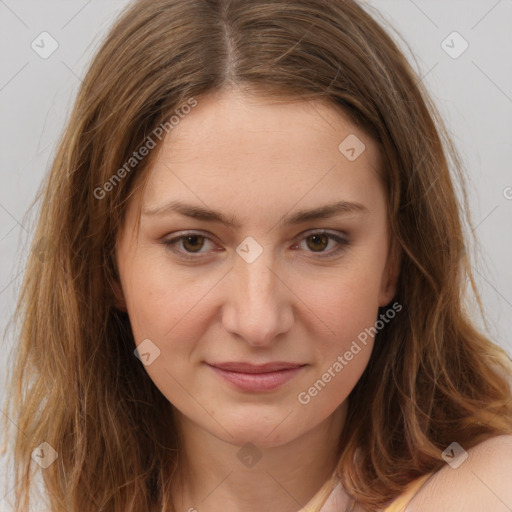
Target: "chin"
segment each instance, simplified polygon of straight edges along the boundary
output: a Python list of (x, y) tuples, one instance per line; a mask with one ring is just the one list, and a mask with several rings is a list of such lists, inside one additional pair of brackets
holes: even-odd
[[(214, 422), (215, 435), (228, 443), (238, 446), (243, 446), (249, 443), (262, 448), (277, 447), (291, 441), (301, 434), (297, 430), (298, 424), (295, 415), (289, 413), (292, 411), (282, 412), (286, 410), (281, 407), (279, 410), (273, 413), (255, 410), (243, 412), (238, 411), (231, 416), (225, 413), (218, 414), (219, 421), (223, 427)], [(294, 427), (291, 432), (290, 427)]]
[(224, 434), (223, 439), (233, 445), (242, 447), (249, 444), (262, 448), (271, 448), (283, 445), (293, 440), (295, 436), (290, 436), (288, 432), (273, 433), (271, 429), (255, 429), (254, 426), (235, 432), (232, 431), (233, 437)]

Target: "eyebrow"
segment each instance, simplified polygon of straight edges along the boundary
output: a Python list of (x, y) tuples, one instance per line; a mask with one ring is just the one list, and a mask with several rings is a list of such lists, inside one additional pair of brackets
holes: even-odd
[[(235, 216), (227, 216), (220, 212), (212, 209), (209, 209), (175, 200), (158, 207), (148, 209), (143, 211), (143, 216), (151, 216), (162, 215), (172, 213), (178, 213), (184, 216), (204, 221), (221, 223), (232, 228), (240, 228), (241, 224), (237, 220)], [(340, 201), (334, 203), (328, 204), (309, 210), (299, 210), (291, 214), (285, 215), (278, 221), (282, 225), (291, 225), (303, 223), (308, 221), (331, 218), (338, 215), (353, 213), (369, 213), (369, 210), (363, 204), (354, 202), (344, 201)]]

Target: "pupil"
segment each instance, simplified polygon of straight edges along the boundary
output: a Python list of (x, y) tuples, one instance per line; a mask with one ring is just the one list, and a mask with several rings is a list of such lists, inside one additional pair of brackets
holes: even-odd
[[(325, 241), (327, 239), (326, 235), (313, 235), (309, 238), (315, 240), (323, 239)], [(318, 249), (318, 244), (317, 247)], [(326, 247), (321, 247), (324, 248)], [(325, 245), (324, 243), (323, 245)]]
[[(184, 240), (185, 247), (188, 251), (189, 248), (193, 252), (201, 248), (202, 244), (199, 244), (199, 247), (197, 247), (199, 239), (204, 237), (195, 235), (193, 236), (187, 236)], [(313, 241), (313, 245), (316, 246), (316, 249), (321, 249), (325, 248), (325, 243), (327, 239), (327, 235), (313, 235), (308, 238)], [(318, 242), (320, 242), (321, 247), (319, 247)], [(190, 241), (192, 246), (196, 247), (190, 247)]]
[[(196, 245), (198, 239), (203, 237), (195, 235), (194, 235), (192, 236), (187, 236), (184, 241), (188, 246), (190, 240), (191, 241), (192, 239), (192, 244), (193, 246)], [(195, 249), (199, 249), (201, 248), (201, 244), (198, 245), (200, 245), (199, 247), (195, 247)], [(192, 247), (192, 252), (194, 252), (194, 247)], [(187, 249), (188, 251), (188, 247), (184, 247)], [(195, 241), (196, 243), (193, 242)]]

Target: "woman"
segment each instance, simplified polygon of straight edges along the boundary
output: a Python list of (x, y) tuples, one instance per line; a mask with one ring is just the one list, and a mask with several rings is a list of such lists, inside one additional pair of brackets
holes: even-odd
[(327, 511), (501, 510), (512, 502), (506, 479), (512, 468), (512, 408), (509, 361), (505, 352), (477, 331), (463, 306), (466, 280), (474, 287), (447, 156), (461, 179), (459, 161), (435, 109), (403, 55), (382, 28), (353, 0), (244, 2), (240, 1), (142, 0), (129, 7), (113, 27), (89, 69), (42, 194), (42, 209), (34, 244), (45, 244), (29, 261), (17, 311), (21, 338), (13, 371), (10, 417), (16, 420), (17, 510), (25, 511), (31, 459), (41, 466), (51, 511)]

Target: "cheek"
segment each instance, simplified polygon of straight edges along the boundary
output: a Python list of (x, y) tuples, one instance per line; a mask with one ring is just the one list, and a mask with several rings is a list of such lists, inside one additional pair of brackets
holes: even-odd
[[(364, 369), (370, 356), (373, 345), (373, 337), (370, 329), (375, 323), (378, 312), (378, 306), (373, 293), (364, 293), (364, 288), (357, 288), (357, 293), (345, 292), (341, 291), (337, 294), (331, 294), (328, 298), (320, 295), (310, 294), (311, 311), (315, 313), (308, 316), (311, 320), (309, 337), (316, 342), (311, 344), (315, 355), (314, 359), (318, 362), (318, 372), (324, 372), (338, 361), (339, 356), (345, 359), (341, 362), (343, 369), (343, 377), (337, 378), (337, 383), (356, 381)], [(333, 369), (340, 374), (341, 368)]]
[(199, 273), (185, 270), (177, 271), (170, 268), (164, 257), (158, 260), (147, 258), (142, 255), (136, 259), (125, 270), (127, 278), (124, 288), (128, 311), (134, 332), (135, 339), (153, 337), (163, 342), (164, 339), (177, 338), (172, 334), (183, 329), (184, 323), (190, 328), (189, 319), (194, 316), (194, 310), (214, 283)]
[[(347, 361), (342, 363), (344, 377), (333, 379), (341, 386), (343, 381), (357, 381), (367, 364), (373, 347), (374, 327), (378, 318), (380, 286), (383, 263), (379, 258), (364, 257), (361, 251), (358, 255), (357, 262), (351, 261), (319, 279), (301, 279), (297, 294), (304, 298), (303, 319), (308, 318), (307, 326), (310, 339), (315, 340), (311, 345), (319, 365), (318, 372), (323, 372), (338, 360), (338, 356), (342, 356)], [(371, 255), (372, 251), (366, 253)]]
[(306, 275), (301, 278), (296, 290), (297, 294), (305, 304), (310, 312), (310, 316), (317, 318), (317, 323), (322, 324), (326, 331), (335, 337), (344, 336), (349, 332), (354, 335), (353, 330), (359, 326), (363, 329), (369, 322), (373, 323), (377, 315), (380, 291), (381, 273), (381, 265), (374, 262), (366, 265), (362, 259), (357, 265), (342, 266), (322, 276), (309, 279)]
[(191, 278), (191, 274), (170, 273), (168, 269), (157, 263), (150, 264), (142, 259), (135, 260), (130, 268), (124, 269), (130, 277), (124, 287), (128, 313), (133, 334), (137, 346), (143, 342), (148, 346), (144, 340), (151, 340), (150, 348), (156, 355), (145, 368), (150, 378), (171, 403), (186, 407), (189, 396), (185, 390), (188, 379), (190, 357), (204, 328), (203, 319), (199, 322), (197, 312), (202, 311), (201, 304), (207, 291), (213, 286), (200, 279)]
[(297, 400), (300, 405), (298, 413), (306, 421), (313, 421), (317, 418), (327, 417), (346, 399), (361, 377), (369, 361), (373, 349), (374, 333), (373, 328), (377, 319), (378, 311), (378, 288), (375, 284), (373, 275), (367, 269), (362, 268), (357, 271), (342, 273), (328, 280), (328, 288), (319, 284), (304, 282), (304, 293), (308, 288), (307, 301), (303, 308), (304, 318), (309, 318), (308, 327), (308, 337), (311, 341), (313, 366), (297, 392)]

